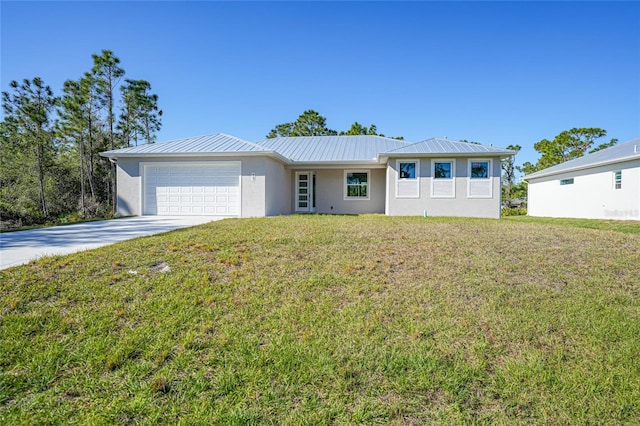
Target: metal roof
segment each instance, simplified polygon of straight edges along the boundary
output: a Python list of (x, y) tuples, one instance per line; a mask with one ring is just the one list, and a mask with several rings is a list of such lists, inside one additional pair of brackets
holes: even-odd
[(640, 159), (640, 138), (636, 138), (620, 144), (568, 161), (542, 170), (523, 177), (525, 179), (536, 178), (577, 170), (595, 167), (602, 165), (621, 162), (636, 159)]
[(321, 136), (299, 137), (282, 137), (267, 139), (254, 143), (221, 133), (188, 138), (153, 144), (149, 144), (103, 152), (99, 155), (112, 158), (125, 157), (135, 157), (190, 156), (210, 154), (215, 155), (253, 155), (260, 154), (273, 156), (286, 163), (294, 162), (299, 163), (379, 163), (390, 156), (427, 155), (512, 155), (513, 151), (488, 146), (435, 138), (416, 143), (378, 136), (359, 135), (353, 136)]
[(515, 153), (514, 151), (496, 147), (440, 138), (432, 138), (416, 143), (390, 151), (384, 152), (384, 156), (392, 156), (398, 154), (408, 154), (465, 155), (487, 154), (492, 155), (511, 155)]
[(405, 141), (376, 136), (322, 136), (300, 137), (278, 137), (257, 142), (262, 146), (273, 150), (285, 157), (296, 162), (343, 162), (376, 161), (378, 153), (396, 149), (411, 144)]
[(139, 145), (139, 146), (108, 151), (101, 153), (102, 156), (109, 157), (125, 157), (148, 156), (175, 155), (217, 153), (237, 153), (241, 152), (248, 153), (270, 153), (270, 150), (253, 143), (245, 141), (235, 137), (221, 133), (216, 134), (194, 137), (159, 143)]

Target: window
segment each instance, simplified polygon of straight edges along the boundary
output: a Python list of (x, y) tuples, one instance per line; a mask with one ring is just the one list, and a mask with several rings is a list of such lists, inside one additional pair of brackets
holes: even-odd
[(419, 181), (419, 160), (397, 160), (398, 180), (397, 178), (396, 195), (397, 198), (420, 198)]
[(368, 183), (369, 181), (369, 171), (345, 171), (345, 188), (344, 199), (369, 199)]
[(470, 169), (471, 170), (470, 177), (472, 179), (485, 179), (489, 178), (489, 161), (470, 161), (471, 166)]
[(492, 198), (493, 194), (493, 181), (491, 177), (491, 171), (492, 161), (489, 159), (469, 159), (468, 164), (469, 176), (468, 174), (467, 197), (470, 198)]
[(452, 161), (442, 162), (438, 161), (434, 163), (434, 179), (452, 179)]
[(411, 162), (399, 162), (399, 179), (416, 179), (416, 161)]
[(432, 160), (431, 198), (455, 198), (455, 160), (440, 160)]
[(574, 184), (574, 178), (568, 178), (570, 179), (566, 179), (560, 180), (560, 185), (569, 185)]
[(622, 187), (622, 172), (620, 171), (615, 171), (614, 174), (614, 189), (621, 189)]

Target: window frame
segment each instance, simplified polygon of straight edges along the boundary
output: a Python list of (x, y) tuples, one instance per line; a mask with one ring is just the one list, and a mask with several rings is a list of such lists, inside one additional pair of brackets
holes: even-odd
[[(467, 190), (467, 198), (475, 199), (476, 198), (486, 199), (493, 198), (493, 191), (492, 172), (493, 162), (491, 158), (469, 158), (467, 163), (468, 167)], [(489, 193), (486, 195), (471, 195), (471, 181), (481, 181), (489, 183)], [(473, 162), (483, 163), (487, 163), (487, 178), (472, 177), (472, 164)]]
[[(344, 200), (370, 200), (371, 188), (371, 174), (369, 169), (345, 169), (343, 175), (343, 196)], [(366, 188), (366, 197), (358, 196), (356, 197), (352, 196), (348, 196), (348, 187), (351, 185), (358, 185), (362, 186), (362, 184), (348, 184), (347, 182), (348, 174), (352, 173), (366, 173), (367, 177)]]
[(622, 170), (616, 170), (614, 171), (613, 172), (613, 189), (616, 190), (621, 190), (622, 188)]
[[(396, 186), (396, 198), (420, 198), (420, 159), (397, 159), (396, 162), (397, 173)], [(416, 182), (416, 190), (415, 194), (399, 196), (400, 191), (400, 187), (404, 182)], [(405, 163), (413, 163), (415, 176), (412, 178), (401, 178), (401, 164)]]
[[(431, 173), (430, 198), (437, 198), (452, 199), (456, 197), (456, 160), (452, 158), (438, 158), (431, 160)], [(448, 195), (434, 195), (434, 186), (436, 181), (452, 181), (452, 193)], [(451, 163), (451, 168), (450, 172), (451, 176), (448, 178), (436, 178), (435, 173), (435, 168), (437, 163)]]

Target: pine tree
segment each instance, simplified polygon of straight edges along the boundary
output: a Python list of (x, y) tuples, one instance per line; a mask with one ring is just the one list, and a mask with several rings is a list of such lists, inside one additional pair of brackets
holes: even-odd
[[(105, 109), (107, 125), (108, 148), (112, 150), (117, 148), (115, 134), (115, 117), (114, 106), (116, 89), (125, 72), (122, 68), (119, 67), (120, 59), (113, 55), (113, 52), (109, 50), (103, 50), (101, 55), (96, 54), (92, 55), (94, 63), (92, 71), (97, 85), (97, 91), (101, 104)], [(116, 171), (115, 164), (110, 163), (109, 170), (110, 184), (109, 191), (113, 212), (117, 205), (116, 182)]]
[[(45, 184), (56, 155), (55, 135), (52, 126), (52, 115), (57, 101), (50, 87), (45, 85), (41, 78), (37, 77), (32, 80), (26, 79), (21, 83), (13, 80), (10, 84), (13, 93), (2, 92), (2, 106), (6, 116), (3, 122), (2, 136), (3, 152), (8, 146), (22, 154), (13, 156), (13, 167), (24, 167), (21, 178), (28, 178), (29, 169), (34, 170), (37, 181), (38, 202), (41, 214), (45, 218), (49, 217), (49, 212)], [(19, 186), (15, 186), (16, 191), (23, 190)], [(9, 166), (3, 160), (3, 168)]]

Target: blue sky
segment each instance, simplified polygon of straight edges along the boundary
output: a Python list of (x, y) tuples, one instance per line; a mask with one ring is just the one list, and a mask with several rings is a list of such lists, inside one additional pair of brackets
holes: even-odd
[(8, 81), (39, 76), (60, 95), (63, 81), (78, 78), (92, 67), (91, 54), (110, 48), (119, 58), (128, 78), (149, 80), (164, 112), (159, 141), (222, 132), (251, 141), (261, 140), (276, 124), (295, 120), (305, 109), (315, 109), (327, 118), (330, 129), (345, 130), (355, 121), (365, 125), (376, 124), (380, 132), (416, 142), (432, 136), (471, 140), (502, 147), (514, 143), (524, 147), (517, 163), (538, 159), (532, 144), (572, 127), (602, 127), (621, 141), (640, 136), (640, 4), (635, 2), (138, 2), (1, 2), (0, 89), (8, 90)]

